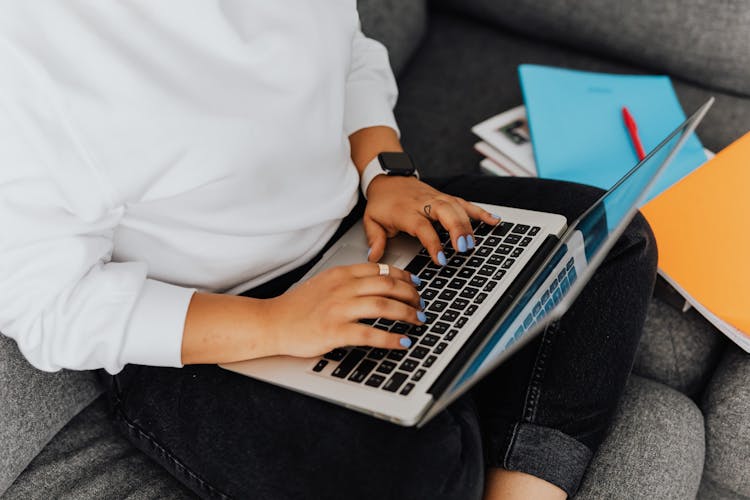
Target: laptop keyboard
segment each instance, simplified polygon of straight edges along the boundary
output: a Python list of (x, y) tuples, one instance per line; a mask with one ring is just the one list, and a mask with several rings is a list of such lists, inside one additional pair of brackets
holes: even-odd
[(389, 332), (407, 334), (413, 342), (408, 350), (390, 350), (361, 346), (335, 349), (321, 357), (311, 369), (315, 372), (321, 372), (329, 365), (334, 365), (330, 376), (373, 388), (407, 396), (431, 368), (488, 296), (498, 285), (540, 231), (540, 227), (513, 223), (505, 221), (493, 226), (473, 220), (475, 248), (469, 252), (457, 253), (450, 247), (450, 235), (442, 229), (438, 231), (448, 263), (442, 267), (433, 263), (426, 249), (422, 248), (405, 269), (421, 278), (421, 285), (417, 287), (426, 304), (424, 312), (428, 320), (421, 326), (382, 318), (361, 320), (361, 322)]

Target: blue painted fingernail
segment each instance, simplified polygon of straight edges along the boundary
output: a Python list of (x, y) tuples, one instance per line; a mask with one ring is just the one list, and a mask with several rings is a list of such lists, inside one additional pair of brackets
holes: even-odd
[(411, 281), (415, 284), (413, 285), (419, 286), (421, 283), (421, 279), (417, 276), (413, 274), (411, 274)]
[(467, 243), (468, 249), (474, 249), (475, 247), (475, 243), (474, 239), (472, 235), (468, 235), (467, 238)]
[(501, 218), (500, 216), (495, 214), (491, 214), (492, 217), (498, 220), (502, 219)]
[(402, 337), (399, 342), (401, 346), (406, 348), (410, 347), (412, 343), (411, 339), (407, 337)]
[(420, 297), (420, 307), (423, 311), (425, 309), (426, 305), (426, 304), (423, 298)]
[(417, 313), (417, 317), (420, 322), (426, 322), (426, 318), (427, 320), (425, 313), (421, 311), (418, 311)]
[(370, 248), (368, 248), (367, 255), (368, 260), (370, 255), (372, 251), (372, 249)]
[(441, 266), (445, 266), (447, 263), (446, 257), (444, 253), (445, 252), (440, 251), (437, 255), (438, 261)]
[(458, 250), (460, 252), (465, 252), (467, 249), (467, 243), (465, 238), (462, 234), (457, 240), (457, 244)]

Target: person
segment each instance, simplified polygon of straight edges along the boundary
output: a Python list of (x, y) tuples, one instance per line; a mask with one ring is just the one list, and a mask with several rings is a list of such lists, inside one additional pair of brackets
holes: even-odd
[[(366, 188), (366, 200), (358, 194), (359, 175), (378, 153), (403, 151), (393, 113), (397, 90), (384, 46), (362, 35), (354, 2), (215, 1), (207, 2), (8, 3), (0, 20), (0, 218), (0, 331), (15, 339), (27, 360), (42, 371), (104, 369), (115, 420), (132, 443), (204, 498), (562, 498), (575, 495), (590, 460), (604, 438), (630, 370), (655, 276), (656, 248), (647, 224), (640, 215), (632, 222), (569, 313), (422, 429), (402, 427), (223, 370), (215, 364), (275, 355), (314, 357), (339, 346), (363, 345), (402, 350), (410, 338), (360, 325), (359, 318), (382, 317), (419, 324), (426, 318), (410, 273), (393, 268), (388, 276), (380, 276), (377, 265), (391, 237), (403, 231), (419, 239), (435, 263), (445, 265), (445, 255), (433, 223), (448, 229), (452, 250), (466, 253), (474, 247), (471, 219), (497, 224), (503, 215), (488, 213), (466, 199), (565, 214), (570, 220), (601, 194), (595, 188), (553, 181), (470, 177), (425, 181), (412, 177), (377, 176)], [(357, 218), (362, 217), (371, 251), (362, 264), (331, 269), (288, 291)]]

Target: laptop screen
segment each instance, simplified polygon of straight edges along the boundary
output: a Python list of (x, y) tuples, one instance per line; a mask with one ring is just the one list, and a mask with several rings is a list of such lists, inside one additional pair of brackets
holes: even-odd
[(654, 182), (693, 131), (711, 104), (710, 100), (687, 120), (575, 221), (570, 226), (538, 271), (474, 354), (441, 398), (442, 407), (507, 358), (544, 327), (561, 316), (570, 306), (636, 212), (636, 208), (646, 197)]

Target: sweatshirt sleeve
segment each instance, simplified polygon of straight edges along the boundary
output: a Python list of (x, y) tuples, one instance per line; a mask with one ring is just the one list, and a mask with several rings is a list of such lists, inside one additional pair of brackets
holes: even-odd
[(148, 279), (148, 268), (145, 262), (111, 262), (114, 230), (124, 211), (113, 189), (97, 169), (94, 158), (86, 150), (66, 116), (64, 105), (45, 90), (43, 79), (23, 72), (4, 72), (0, 79), (0, 332), (16, 341), (22, 353), (32, 365), (42, 370), (105, 368), (110, 373), (119, 372), (126, 363), (181, 367), (181, 346), (185, 315), (194, 290)]
[(351, 64), (347, 79), (344, 124), (345, 131), (348, 136), (363, 128), (374, 126), (388, 126), (399, 132), (393, 111), (398, 95), (398, 91), (395, 79), (390, 66), (387, 49), (381, 43), (367, 37), (358, 29), (353, 39), (352, 47)]

